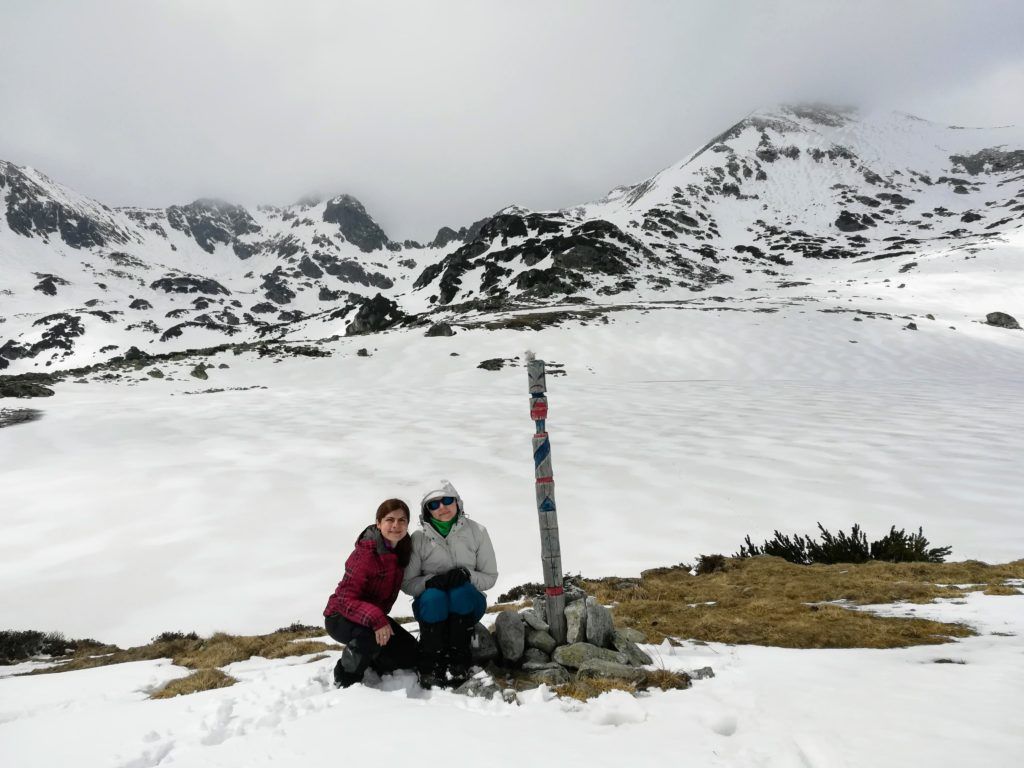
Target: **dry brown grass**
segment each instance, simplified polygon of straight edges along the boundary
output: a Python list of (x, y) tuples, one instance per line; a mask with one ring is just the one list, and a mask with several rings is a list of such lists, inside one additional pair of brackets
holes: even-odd
[(579, 678), (552, 689), (558, 696), (572, 698), (583, 701), (596, 697), (608, 691), (615, 690), (623, 690), (634, 696), (638, 689), (637, 685), (624, 680), (592, 678)]
[(237, 680), (218, 669), (201, 669), (183, 678), (173, 680), (161, 689), (151, 695), (151, 699), (163, 699), (170, 698), (180, 695), (186, 695), (203, 691), (227, 687), (235, 684)]
[(1009, 596), (1022, 594), (1021, 590), (1016, 587), (1004, 584), (991, 584), (982, 591), (987, 595), (1000, 596)]
[(891, 603), (901, 601), (920, 603), (966, 594), (957, 584), (987, 585), (1005, 595), (1004, 580), (1024, 578), (1024, 560), (993, 566), (974, 561), (941, 564), (872, 562), (856, 565), (794, 565), (774, 556), (726, 560), (725, 570), (696, 577), (681, 567), (646, 570), (638, 587), (619, 589), (613, 585), (622, 580), (613, 578), (584, 582), (582, 586), (604, 603), (613, 603), (617, 622), (644, 631), (651, 643), (670, 637), (797, 648), (885, 648), (941, 643), (974, 633), (966, 626), (918, 619), (882, 617), (829, 603), (836, 600), (858, 605)]
[(324, 634), (324, 630), (317, 627), (294, 629), (288, 628), (264, 635), (240, 636), (217, 633), (208, 638), (187, 637), (159, 638), (146, 645), (124, 649), (113, 646), (93, 646), (82, 648), (66, 662), (54, 667), (34, 671), (29, 674), (48, 674), (136, 661), (170, 658), (174, 664), (196, 670), (195, 674), (174, 682), (153, 697), (160, 698), (230, 685), (234, 680), (216, 668), (257, 656), (272, 659), (311, 654), (327, 650), (337, 650), (337, 645), (306, 639)]
[(690, 688), (692, 684), (690, 676), (683, 672), (677, 672), (664, 669), (646, 670), (644, 681), (639, 686), (640, 690), (648, 690), (654, 688), (661, 690), (684, 690)]

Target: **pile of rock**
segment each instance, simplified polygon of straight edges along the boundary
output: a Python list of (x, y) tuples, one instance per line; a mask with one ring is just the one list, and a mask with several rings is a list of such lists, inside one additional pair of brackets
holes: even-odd
[[(535, 598), (532, 608), (502, 611), (496, 617), (493, 634), (481, 624), (477, 625), (472, 645), (475, 664), (483, 666), (494, 661), (511, 674), (520, 689), (546, 684), (553, 687), (581, 679), (594, 678), (616, 680), (637, 684), (645, 681), (646, 674), (642, 667), (652, 663), (652, 658), (637, 645), (646, 640), (642, 633), (634, 629), (614, 627), (611, 612), (594, 598), (575, 587), (566, 589), (565, 615), (567, 627), (566, 643), (560, 645), (550, 632), (544, 598)], [(457, 692), (488, 696), (499, 690), (489, 676), (482, 675), (469, 680)]]

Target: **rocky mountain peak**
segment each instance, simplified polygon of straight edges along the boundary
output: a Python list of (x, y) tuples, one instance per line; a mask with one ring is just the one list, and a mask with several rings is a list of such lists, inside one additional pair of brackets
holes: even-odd
[(327, 201), (323, 215), (323, 221), (336, 224), (346, 240), (354, 244), (362, 251), (367, 253), (393, 245), (383, 230), (367, 212), (362, 203), (356, 197), (343, 193)]
[(259, 232), (261, 228), (245, 208), (218, 199), (208, 198), (200, 198), (186, 205), (169, 207), (166, 211), (167, 221), (172, 228), (191, 236), (206, 252), (213, 253), (217, 244), (234, 245), (237, 238), (243, 235)]

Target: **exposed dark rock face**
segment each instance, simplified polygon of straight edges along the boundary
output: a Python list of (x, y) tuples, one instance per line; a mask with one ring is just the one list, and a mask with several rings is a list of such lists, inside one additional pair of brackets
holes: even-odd
[(319, 290), (318, 299), (320, 301), (338, 301), (346, 296), (346, 292), (338, 290), (331, 290), (323, 286)]
[(393, 326), (406, 316), (398, 307), (396, 303), (384, 297), (379, 293), (371, 299), (363, 303), (359, 308), (355, 316), (346, 329), (346, 336), (353, 336), (385, 330)]
[(144, 299), (139, 298), (134, 300), (130, 303), (129, 308), (135, 310), (148, 310), (152, 309), (151, 303)]
[(324, 271), (312, 261), (308, 255), (306, 255), (300, 260), (299, 269), (302, 274), (308, 277), (316, 279), (323, 277)]
[(439, 248), (447, 246), (450, 243), (461, 239), (459, 233), (447, 226), (443, 226), (438, 231), (434, 238), (429, 244), (432, 247)]
[(54, 391), (43, 385), (34, 381), (22, 379), (4, 379), (0, 378), (0, 398), (22, 398), (45, 397), (54, 396)]
[(264, 289), (266, 297), (277, 304), (286, 304), (295, 298), (296, 294), (288, 285), (283, 276), (283, 272), (281, 267), (277, 267), (273, 272), (263, 276), (262, 288)]
[[(200, 199), (184, 206), (171, 206), (166, 210), (168, 224), (173, 228), (189, 235), (207, 252), (213, 253), (217, 243), (228, 245), (234, 243), (237, 238), (243, 235), (260, 232), (260, 228), (245, 208), (214, 199)], [(241, 258), (247, 258), (252, 255), (251, 247), (242, 246), (234, 251)]]
[(362, 204), (355, 198), (349, 195), (342, 195), (327, 202), (323, 216), (325, 222), (338, 224), (341, 232), (345, 238), (366, 253), (387, 246), (390, 242), (385, 233), (367, 213)]
[(454, 336), (455, 332), (449, 324), (444, 322), (434, 323), (426, 332), (425, 337), (447, 337)]
[(54, 198), (47, 188), (27, 175), (21, 168), (5, 161), (0, 161), (0, 188), (5, 188), (6, 218), (11, 230), (25, 237), (58, 235), (69, 246), (78, 249), (104, 245), (110, 242), (122, 243), (129, 240), (128, 234), (112, 223), (94, 217), (94, 212), (80, 210)]
[(996, 173), (1010, 171), (1024, 170), (1024, 150), (1018, 150), (1006, 151), (999, 148), (989, 148), (970, 155), (954, 155), (949, 158), (954, 164), (954, 171), (963, 171), (971, 175), (976, 175), (980, 173)]
[(382, 274), (375, 272), (369, 272), (359, 263), (350, 259), (342, 259), (332, 255), (317, 253), (312, 257), (325, 272), (341, 281), (385, 290), (393, 286), (393, 281)]
[(135, 346), (131, 346), (122, 358), (126, 361), (143, 361), (151, 359), (153, 356), (139, 349)]
[(168, 293), (200, 293), (212, 295), (230, 295), (230, 291), (215, 280), (189, 275), (187, 276), (166, 276), (151, 283), (150, 288), (156, 290), (162, 290)]
[(184, 322), (171, 327), (164, 331), (160, 338), (161, 342), (180, 337), (185, 329), (190, 327), (201, 328), (218, 332), (231, 337), (239, 332), (238, 328), (224, 324), (219, 324), (210, 320), (202, 321), (198, 320)]
[(49, 296), (53, 296), (57, 295), (57, 285), (65, 286), (69, 285), (68, 281), (53, 275), (38, 275), (43, 279), (32, 289)]
[(835, 226), (841, 231), (846, 232), (855, 232), (865, 230), (870, 226), (874, 226), (873, 220), (869, 215), (865, 214), (860, 215), (843, 210), (835, 222)]
[(29, 422), (41, 418), (43, 412), (33, 409), (0, 409), (0, 428)]
[(43, 333), (40, 341), (32, 345), (30, 357), (34, 357), (41, 352), (49, 350), (63, 350), (68, 353), (74, 349), (74, 339), (81, 336), (86, 332), (79, 316), (62, 313), (58, 313), (38, 319), (34, 322), (34, 326), (49, 326)]
[(986, 324), (1003, 328), (1020, 330), (1021, 327), (1018, 321), (1012, 316), (1006, 313), (1000, 312), (987, 313), (986, 320)]

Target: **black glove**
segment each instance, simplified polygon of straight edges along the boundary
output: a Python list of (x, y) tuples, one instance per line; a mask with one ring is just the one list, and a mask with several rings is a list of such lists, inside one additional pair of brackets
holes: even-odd
[(461, 586), (470, 580), (470, 575), (468, 570), (463, 567), (457, 567), (448, 571), (446, 575), (447, 579), (448, 589), (452, 589)]
[(427, 579), (425, 583), (425, 587), (443, 590), (448, 590), (448, 572), (444, 572), (435, 575)]
[(456, 567), (446, 572), (440, 573), (433, 576), (426, 580), (425, 587), (443, 590), (449, 590), (460, 586), (468, 581), (470, 577), (468, 570), (462, 567)]

